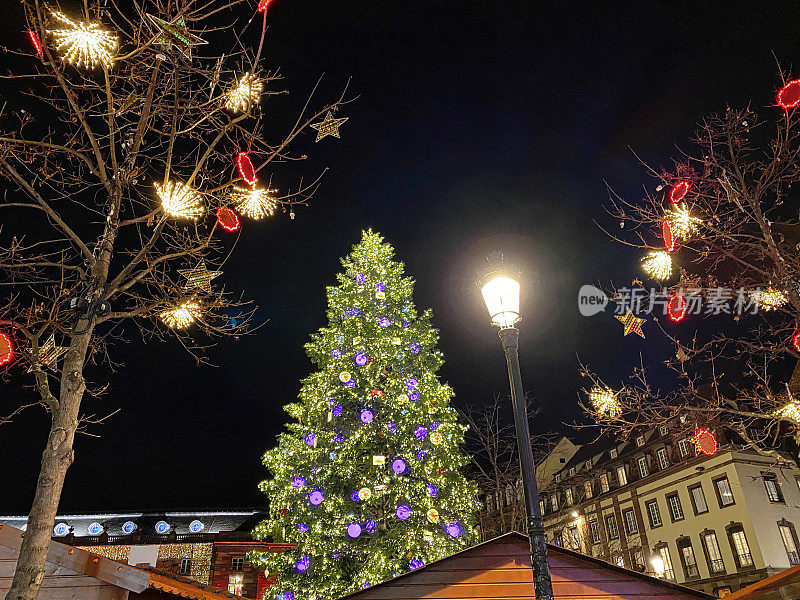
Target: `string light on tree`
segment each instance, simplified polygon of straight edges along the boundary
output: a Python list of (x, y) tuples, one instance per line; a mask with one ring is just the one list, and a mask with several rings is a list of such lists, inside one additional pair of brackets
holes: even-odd
[(670, 191), (670, 201), (676, 204), (680, 202), (684, 199), (690, 188), (690, 183), (686, 180), (680, 180), (673, 185)]
[(662, 239), (663, 239), (666, 252), (669, 253), (673, 252), (675, 248), (675, 237), (673, 233), (671, 222), (668, 218), (662, 219)]
[(241, 152), (237, 155), (236, 164), (239, 175), (251, 188), (257, 181), (257, 177), (255, 169), (249, 156), (249, 152)]
[(167, 21), (151, 14), (147, 14), (148, 18), (156, 25), (160, 32), (157, 40), (160, 44), (172, 46), (177, 46), (180, 52), (187, 58), (191, 56), (191, 48), (196, 45), (200, 45), (207, 44), (207, 41), (193, 34), (189, 31), (183, 18), (179, 17), (172, 22)]
[(712, 455), (716, 453), (718, 446), (717, 440), (714, 435), (710, 430), (704, 428), (700, 428), (695, 431), (695, 434), (693, 440), (698, 451), (706, 455)]
[(231, 198), (240, 214), (244, 216), (255, 220), (259, 220), (265, 217), (273, 215), (278, 206), (278, 202), (272, 194), (278, 190), (266, 189), (259, 189), (255, 188), (251, 189), (235, 186), (232, 191)]
[(624, 331), (623, 335), (626, 336), (631, 333), (634, 333), (644, 338), (645, 336), (642, 330), (642, 326), (645, 321), (645, 319), (637, 317), (627, 309), (625, 315), (615, 315), (615, 318), (621, 322), (624, 327)]
[(201, 289), (207, 292), (211, 292), (211, 281), (222, 274), (222, 271), (208, 271), (204, 259), (195, 268), (178, 270), (179, 274), (186, 278), (186, 283), (183, 289), (190, 290), (197, 288)]
[(328, 136), (340, 138), (339, 127), (348, 120), (348, 117), (340, 118), (334, 118), (332, 112), (328, 111), (323, 121), (311, 125), (311, 127), (317, 130), (318, 132), (315, 142), (318, 142), (322, 139)]
[(672, 273), (672, 260), (669, 254), (665, 251), (650, 251), (642, 260), (642, 267), (647, 274), (652, 278), (659, 280), (664, 280), (669, 278)]
[(11, 337), (0, 331), (0, 366), (4, 366), (11, 363), (14, 358), (14, 345)]
[(621, 415), (622, 410), (616, 393), (606, 387), (595, 385), (589, 392), (589, 399), (593, 408), (601, 418), (607, 418), (612, 419), (617, 418)]
[(174, 217), (195, 220), (199, 219), (204, 214), (205, 209), (201, 195), (193, 188), (187, 184), (170, 181), (165, 185), (154, 184), (163, 209), (167, 214)]
[(788, 296), (783, 292), (773, 287), (769, 287), (762, 290), (757, 291), (752, 294), (754, 300), (757, 302), (759, 309), (763, 310), (767, 312), (775, 310), (788, 303)]
[(800, 424), (800, 403), (790, 395), (790, 400), (780, 408), (773, 413), (776, 418), (792, 421)]
[(64, 24), (65, 28), (48, 30), (55, 40), (57, 51), (63, 60), (79, 68), (84, 67), (92, 69), (99, 64), (107, 69), (113, 65), (113, 54), (117, 46), (117, 39), (114, 34), (104, 29), (100, 24), (94, 23), (85, 24), (73, 21), (60, 12), (56, 11), (52, 13), (54, 18)]
[(30, 40), (36, 51), (38, 57), (43, 58), (43, 49), (42, 44), (36, 32), (32, 29), (28, 27), (27, 32)]
[(163, 311), (159, 316), (164, 323), (169, 327), (173, 329), (186, 329), (198, 319), (202, 312), (201, 306), (195, 300), (188, 300), (181, 304), (170, 309)]
[(800, 103), (800, 78), (786, 83), (778, 93), (776, 98), (777, 104), (787, 111), (796, 108)]
[(702, 219), (692, 216), (689, 212), (688, 208), (684, 203), (671, 206), (670, 212), (667, 217), (673, 234), (676, 239), (684, 240), (689, 238), (692, 234), (696, 232), (699, 226), (702, 222)]
[(667, 313), (670, 319), (674, 322), (680, 322), (684, 318), (686, 313), (687, 303), (682, 293), (676, 292), (670, 299), (667, 304)]
[[(54, 334), (51, 334), (44, 344), (39, 347), (36, 359), (36, 363), (53, 370), (56, 369), (58, 359), (65, 353), (67, 352), (68, 347), (56, 346)], [(27, 372), (32, 372), (35, 366), (31, 365)]]
[(227, 207), (221, 207), (216, 211), (217, 222), (220, 226), (220, 227), (229, 232), (237, 232), (240, 228), (240, 221), (238, 216), (235, 211)]
[(249, 111), (252, 107), (258, 104), (264, 87), (263, 81), (253, 73), (248, 72), (243, 75), (235, 87), (229, 90), (226, 96), (225, 108), (233, 112), (241, 113)]
[(800, 329), (796, 329), (792, 337), (792, 345), (795, 350), (799, 353), (800, 353)]

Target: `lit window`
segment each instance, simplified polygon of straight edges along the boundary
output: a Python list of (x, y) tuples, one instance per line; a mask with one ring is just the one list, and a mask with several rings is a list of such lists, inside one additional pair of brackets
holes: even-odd
[(190, 575), (191, 571), (191, 565), (192, 561), (188, 558), (184, 558), (180, 560), (179, 567), (179, 574), (186, 576)]
[(612, 448), (610, 451), (610, 458), (612, 458), (612, 459), (617, 457), (617, 450), (616, 448)]
[(619, 538), (619, 534), (616, 522), (614, 515), (609, 515), (605, 517), (606, 527), (608, 538), (613, 540)]
[(556, 473), (554, 477), (554, 481), (557, 483), (560, 482), (560, 473)]
[(689, 441), (685, 439), (678, 440), (679, 453), (681, 457), (685, 457), (689, 455), (690, 451)]
[(627, 510), (623, 511), (623, 515), (625, 523), (627, 534), (633, 534), (638, 533), (638, 527), (635, 514), (631, 508)]
[(592, 482), (587, 480), (584, 484), (585, 496), (587, 499), (592, 498), (593, 494), (592, 486)]
[(624, 567), (624, 559), (622, 555), (620, 555), (615, 558), (615, 564), (620, 567)]
[(734, 499), (730, 485), (727, 476), (713, 481), (716, 487), (720, 508), (734, 504)]
[(670, 514), (672, 521), (676, 521), (680, 520), (684, 518), (682, 507), (677, 493), (667, 496), (667, 500)]
[(594, 545), (595, 544), (600, 542), (600, 536), (598, 523), (596, 519), (589, 520), (589, 530), (591, 541)]
[(695, 577), (699, 575), (699, 573), (693, 548), (689, 539), (685, 538), (678, 541), (677, 545), (679, 550), (684, 572), (687, 578)]
[(243, 571), (244, 561), (244, 557), (233, 557), (231, 564), (231, 572), (239, 572)]
[(602, 473), (600, 476), (600, 481), (601, 493), (603, 493), (608, 492), (610, 488), (609, 485), (608, 477), (607, 473)]
[(669, 462), (666, 448), (659, 448), (656, 453), (659, 469), (663, 470), (669, 468)]
[(712, 573), (725, 572), (724, 562), (721, 555), (715, 532), (708, 532), (703, 535), (703, 538), (709, 562), (709, 568)]
[(663, 436), (667, 435), (668, 431), (668, 427), (666, 425), (662, 425), (659, 429), (659, 433), (662, 437)]
[(636, 445), (637, 447), (641, 447), (645, 444), (645, 440), (644, 436), (638, 436), (636, 439)]
[(675, 576), (669, 551), (667, 546), (663, 546), (658, 549), (658, 555), (662, 558), (664, 566), (664, 578), (670, 580), (674, 580)]
[(553, 511), (557, 511), (558, 509), (558, 503), (557, 494), (553, 493), (551, 497), (551, 506)]
[(627, 477), (624, 465), (621, 465), (616, 468), (616, 472), (619, 485), (623, 486), (627, 484)]
[(563, 538), (562, 533), (563, 532), (559, 531), (554, 534), (554, 541), (555, 545), (560, 546), (564, 545), (563, 544)]
[(577, 527), (572, 527), (570, 530), (570, 535), (572, 542), (572, 548), (579, 551), (581, 550), (580, 539), (579, 532)]
[(646, 503), (646, 506), (651, 527), (657, 527), (662, 525), (662, 521), (660, 516), (660, 512), (656, 500), (651, 501)]
[(230, 574), (228, 584), (228, 593), (237, 595), (241, 596), (243, 591), (243, 574), (240, 573), (236, 574)]
[(779, 484), (776, 479), (775, 475), (770, 473), (771, 474), (764, 474), (763, 478), (768, 498), (772, 502), (785, 502)]
[(565, 498), (567, 506), (571, 506), (573, 503), (573, 495), (572, 488), (570, 487), (565, 489)]
[(792, 529), (792, 528), (787, 525), (780, 524), (779, 527), (779, 531), (786, 551), (790, 566), (800, 564), (800, 557), (798, 556), (797, 547)]
[(732, 544), (739, 567), (749, 567), (753, 565), (753, 559), (743, 530), (741, 525), (730, 530), (729, 533)]
[(544, 500), (540, 500), (539, 502), (540, 514), (544, 515), (543, 514), (545, 513), (545, 507)]
[(693, 506), (695, 513), (699, 515), (708, 512), (708, 508), (702, 487), (698, 485), (689, 489)]
[(569, 474), (569, 476), (573, 476), (575, 473), (575, 468), (573, 467), (571, 467), (568, 472)]
[(642, 456), (637, 459), (637, 463), (639, 472), (641, 478), (647, 477), (648, 473), (648, 467), (647, 460), (646, 456)]
[(587, 470), (591, 468), (593, 463), (591, 458), (587, 460), (585, 464)]

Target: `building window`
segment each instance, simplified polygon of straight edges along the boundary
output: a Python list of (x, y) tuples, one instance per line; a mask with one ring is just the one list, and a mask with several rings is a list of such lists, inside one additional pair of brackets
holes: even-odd
[(487, 494), (486, 499), (486, 506), (489, 511), (493, 510), (493, 498), (492, 494)]
[(180, 560), (179, 567), (179, 574), (186, 576), (190, 575), (191, 571), (191, 565), (192, 561), (188, 558), (184, 558)]
[(637, 447), (641, 447), (644, 446), (645, 442), (644, 436), (638, 436), (635, 441), (636, 441), (636, 445)]
[(770, 502), (783, 503), (784, 501), (783, 495), (781, 491), (780, 486), (774, 473), (766, 473), (762, 475), (768, 498)]
[(598, 523), (596, 519), (589, 520), (589, 531), (590, 537), (592, 544), (596, 544), (600, 542), (600, 538), (599, 529)]
[(732, 492), (729, 481), (727, 477), (722, 477), (713, 480), (718, 499), (719, 507), (726, 507), (735, 504), (734, 498)]
[(585, 464), (586, 469), (590, 469), (592, 466), (592, 460), (591, 458), (587, 460)]
[(651, 527), (655, 528), (662, 525), (662, 521), (660, 516), (660, 512), (656, 500), (651, 501), (646, 503), (646, 506)]
[(623, 511), (623, 514), (626, 530), (628, 534), (633, 534), (638, 533), (638, 527), (635, 514), (632, 508), (627, 510)]
[(593, 497), (592, 482), (590, 481), (585, 481), (584, 484), (585, 495), (586, 499), (589, 499)]
[(551, 503), (552, 511), (558, 511), (558, 504), (557, 493), (553, 493), (551, 496)]
[(621, 465), (616, 468), (616, 473), (619, 485), (619, 486), (623, 486), (627, 484), (627, 477), (625, 467), (624, 465)]
[(560, 546), (564, 545), (563, 544), (562, 532), (561, 531), (557, 531), (554, 535), (554, 541), (555, 545)]
[(603, 493), (608, 492), (610, 488), (609, 485), (608, 477), (607, 473), (602, 473), (600, 476), (600, 481), (601, 493)]
[(545, 505), (544, 500), (540, 500), (539, 502), (540, 514), (543, 515), (544, 515), (545, 511)]
[(645, 478), (648, 474), (647, 456), (642, 456), (637, 459), (637, 462), (640, 478)]
[(503, 505), (503, 499), (502, 494), (499, 490), (495, 496), (496, 504), (496, 509), (498, 510), (502, 509)]
[(656, 453), (659, 469), (662, 470), (669, 468), (669, 462), (666, 448), (659, 448)]
[(698, 577), (699, 573), (695, 556), (690, 538), (682, 538), (676, 541), (682, 565), (686, 578)]
[(609, 453), (610, 458), (613, 459), (617, 457), (618, 453), (616, 448), (612, 448)]
[(713, 589), (714, 595), (720, 598), (731, 595), (732, 594), (732, 590), (730, 586), (720, 586), (722, 587), (717, 587)]
[(667, 435), (668, 431), (668, 427), (666, 425), (662, 425), (659, 429), (659, 433), (662, 437), (663, 436)]
[(754, 564), (748, 543), (741, 525), (736, 525), (728, 528), (728, 534), (736, 562), (739, 568), (745, 568), (752, 567)]
[(690, 496), (694, 512), (697, 515), (708, 512), (708, 508), (701, 483), (689, 488)]
[(616, 521), (614, 515), (609, 515), (605, 517), (606, 527), (608, 538), (613, 540), (619, 538), (619, 534)]
[(573, 476), (575, 473), (575, 468), (573, 467), (571, 467), (568, 472), (569, 474), (569, 476)]
[(618, 555), (615, 559), (615, 564), (619, 567), (624, 567), (624, 558), (622, 555)]
[(710, 573), (721, 573), (725, 572), (725, 568), (715, 532), (711, 531), (707, 531), (702, 534), (702, 539), (709, 567)]
[(231, 564), (231, 572), (242, 572), (244, 564), (244, 557), (233, 557)]
[(554, 481), (557, 483), (560, 482), (560, 473), (556, 473), (554, 477)]
[(779, 532), (785, 548), (790, 566), (800, 564), (800, 555), (798, 557), (797, 544), (793, 527), (786, 521), (778, 523)]
[(506, 505), (509, 506), (513, 503), (514, 499), (514, 493), (513, 488), (510, 484), (506, 486), (505, 495)]
[(243, 574), (239, 573), (240, 574), (230, 574), (228, 584), (228, 593), (237, 595), (241, 596), (243, 592)]
[(682, 508), (679, 497), (676, 493), (667, 496), (667, 501), (671, 519), (673, 522), (681, 520), (684, 518), (684, 514)]
[(570, 530), (570, 535), (573, 549), (580, 551), (581, 549), (579, 532), (577, 527), (571, 527)]
[(565, 489), (565, 495), (566, 505), (570, 507), (573, 503), (573, 494), (572, 489), (573, 488), (569, 487)]
[(687, 439), (682, 439), (678, 441), (679, 453), (680, 457), (685, 457), (689, 455), (690, 451), (690, 447), (689, 443)]
[(671, 559), (667, 545), (663, 545), (657, 549), (657, 552), (663, 561), (664, 567), (664, 578), (670, 580), (675, 580), (675, 575)]

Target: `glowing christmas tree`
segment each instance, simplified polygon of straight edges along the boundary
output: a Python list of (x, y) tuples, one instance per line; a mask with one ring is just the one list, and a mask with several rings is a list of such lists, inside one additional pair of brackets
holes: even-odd
[(435, 373), (444, 361), (436, 346), (438, 333), (430, 324), (431, 310), (418, 313), (412, 301), (413, 280), (403, 274), (403, 264), (393, 261), (393, 248), (370, 230), (342, 262), (345, 271), (337, 276), (339, 285), (327, 289), (329, 326), (319, 329), (305, 349), (319, 369), (304, 380), (298, 402), (284, 407), (294, 420), (263, 459), (273, 478), (260, 485), (270, 500), (270, 518), (258, 526), (253, 535), (296, 544), (296, 549), (279, 554), (257, 553), (250, 558), (278, 579), (267, 594), (279, 600), (330, 599), (374, 584), (454, 552), (474, 542), (472, 516), (477, 507), (477, 488), (458, 471), (469, 460), (458, 451), (466, 428), (457, 422), (456, 412), (449, 404), (453, 389), (439, 381)]

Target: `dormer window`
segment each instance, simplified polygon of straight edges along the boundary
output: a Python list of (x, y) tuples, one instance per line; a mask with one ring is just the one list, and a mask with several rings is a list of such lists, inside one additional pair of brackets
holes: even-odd
[(609, 454), (612, 459), (616, 458), (618, 454), (616, 448), (612, 448)]
[(645, 444), (645, 440), (644, 436), (638, 436), (636, 439), (636, 445), (637, 447), (641, 447)]

